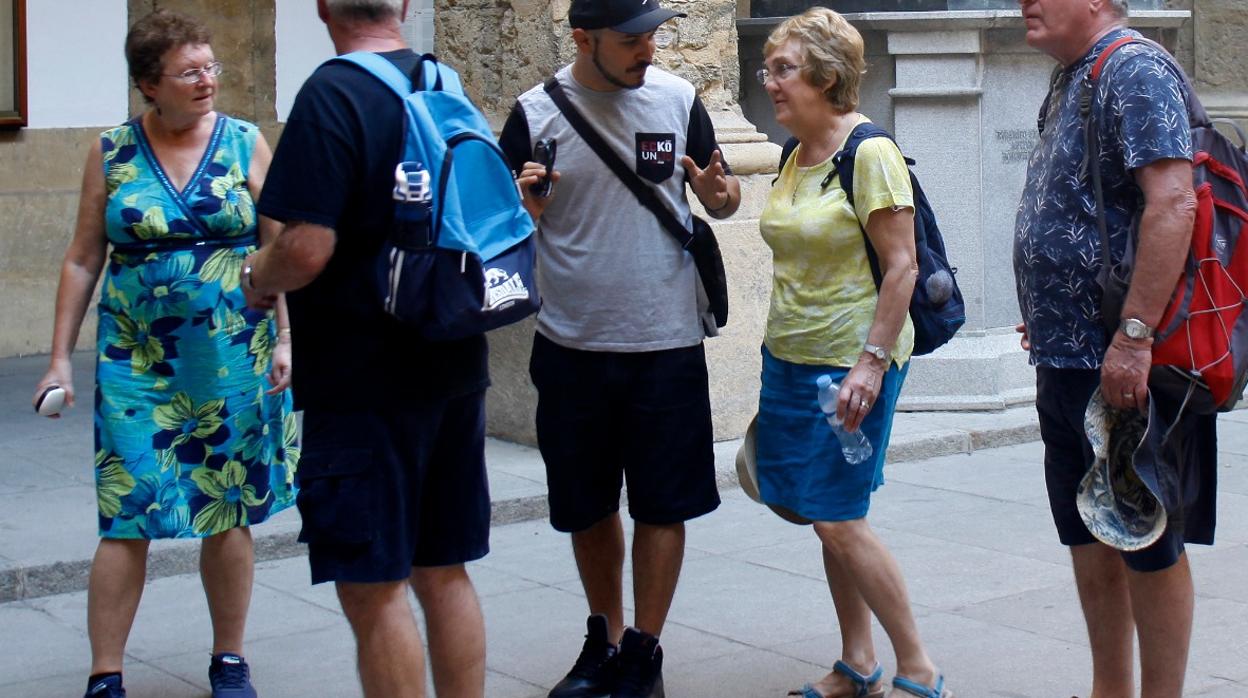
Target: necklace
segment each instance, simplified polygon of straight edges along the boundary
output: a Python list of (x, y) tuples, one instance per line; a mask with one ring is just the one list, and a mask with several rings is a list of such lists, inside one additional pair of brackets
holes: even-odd
[[(847, 135), (846, 128), (851, 129), (857, 121), (853, 112), (842, 116), (831, 130), (830, 143), (834, 144), (842, 142)], [(795, 205), (798, 193), (810, 171), (814, 169), (827, 160), (826, 156), (809, 167), (803, 168), (795, 161), (795, 165), (801, 170), (791, 196), (791, 205)], [(821, 186), (826, 189), (831, 178), (830, 173)], [(798, 155), (795, 151), (794, 156)], [(830, 157), (832, 153), (827, 156)]]
[(791, 198), (791, 206), (795, 204), (798, 193), (807, 176), (812, 168), (804, 168), (797, 166), (800, 171), (797, 181), (794, 186)]

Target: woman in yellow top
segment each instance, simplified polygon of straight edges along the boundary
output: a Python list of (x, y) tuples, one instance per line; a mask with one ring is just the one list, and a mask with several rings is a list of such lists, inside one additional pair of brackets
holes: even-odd
[[(871, 614), (876, 616), (891, 640), (898, 664), (892, 694), (945, 698), (952, 695), (922, 646), (898, 564), (865, 520), (872, 492), (883, 482), (882, 469), (893, 416), (914, 340), (908, 308), (917, 274), (913, 226), (913, 199), (907, 167), (897, 147), (887, 138), (864, 139), (857, 151), (854, 167), (855, 201), (850, 203), (835, 174), (834, 157), (856, 125), (869, 121), (855, 110), (865, 62), (861, 35), (836, 12), (817, 7), (778, 26), (765, 44), (765, 69), (758, 74), (773, 102), (778, 121), (801, 141), (779, 176), (761, 216), (761, 234), (773, 253), (774, 279), (765, 336), (756, 451), (760, 498), (814, 522), (842, 635), (841, 657), (826, 677), (791, 694), (811, 698), (883, 696), (882, 668), (877, 662), (871, 634)], [(840, 385), (835, 410), (849, 432), (862, 431), (874, 451), (864, 462), (850, 464), (818, 405), (816, 380), (824, 374)], [(878, 291), (868, 261), (862, 229), (877, 254), (882, 275)]]

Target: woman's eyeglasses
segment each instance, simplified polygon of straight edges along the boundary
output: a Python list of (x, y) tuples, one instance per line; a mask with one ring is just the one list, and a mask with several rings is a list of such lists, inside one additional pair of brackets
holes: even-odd
[(769, 80), (783, 81), (789, 78), (794, 72), (805, 66), (785, 63), (780, 63), (772, 69), (764, 68), (758, 70), (755, 74), (760, 84), (766, 85)]
[(217, 77), (222, 73), (223, 69), (222, 63), (218, 61), (214, 61), (200, 68), (194, 68), (186, 70), (178, 74), (163, 74), (166, 76), (175, 78), (186, 84), (196, 84), (206, 77)]

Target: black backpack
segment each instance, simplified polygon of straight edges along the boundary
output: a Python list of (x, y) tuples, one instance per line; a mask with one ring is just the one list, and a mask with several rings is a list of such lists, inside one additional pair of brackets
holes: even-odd
[[(955, 276), (957, 269), (949, 264), (944, 242), (931, 206), (914, 173), (909, 170), (915, 205), (914, 230), (917, 260), (919, 271), (909, 309), (914, 329), (913, 355), (929, 354), (949, 341), (965, 322), (965, 304)], [(853, 129), (843, 149), (834, 156), (835, 169), (821, 183), (822, 188), (829, 186), (834, 175), (839, 176), (840, 185), (852, 203), (853, 196), (854, 159), (858, 147), (866, 138), (885, 137), (896, 142), (890, 133), (872, 123), (862, 123)], [(864, 229), (862, 230), (867, 254), (877, 290), (882, 278), (878, 258)], [(795, 137), (789, 139), (783, 147), (778, 171), (783, 171), (785, 164), (799, 142)], [(908, 166), (915, 165), (912, 159), (904, 158)]]

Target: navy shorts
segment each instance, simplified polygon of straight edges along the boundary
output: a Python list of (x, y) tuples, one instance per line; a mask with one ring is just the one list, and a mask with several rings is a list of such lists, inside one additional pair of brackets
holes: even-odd
[[(1094, 460), (1092, 448), (1086, 437), (1083, 425), (1087, 403), (1100, 385), (1100, 370), (1037, 367), (1037, 393), (1036, 404), (1045, 452), (1045, 475), (1051, 510), (1061, 543), (1068, 546), (1083, 545), (1097, 542), (1083, 522), (1076, 505), (1076, 494), (1079, 483)], [(1182, 510), (1169, 512), (1167, 529), (1156, 543), (1140, 551), (1121, 553), (1128, 567), (1139, 572), (1159, 571), (1175, 564), (1184, 550), (1184, 543), (1213, 544), (1216, 516), (1216, 422), (1213, 416), (1185, 415), (1185, 434), (1174, 433), (1170, 439), (1182, 439), (1174, 446), (1182, 455), (1173, 459), (1177, 464)], [(1154, 395), (1158, 409), (1170, 414), (1176, 413), (1178, 405)]]
[(552, 527), (563, 532), (585, 530), (619, 509), (621, 486), (627, 480), (629, 512), (633, 519), (644, 524), (663, 525), (682, 522), (713, 511), (720, 503), (716, 484), (708, 380), (703, 346), (639, 353), (585, 351), (565, 348), (536, 333), (530, 363), (530, 375), (539, 393), (536, 420), (539, 447), (546, 466)]
[(369, 413), (342, 412), (308, 409), (304, 413), (302, 453), (297, 474), (300, 490), (296, 501), (304, 524), (298, 539), (308, 545), (313, 584), (327, 581), (369, 583), (405, 580), (414, 568), (453, 565), (485, 557), (488, 551), (490, 502), (484, 456), (484, 391), (450, 399), (417, 403), (405, 411)]

